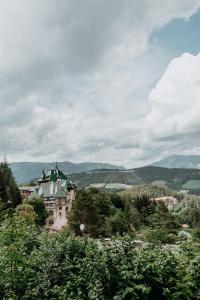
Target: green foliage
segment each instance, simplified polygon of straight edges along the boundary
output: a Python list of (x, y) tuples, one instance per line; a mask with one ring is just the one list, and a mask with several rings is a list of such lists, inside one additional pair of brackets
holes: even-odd
[(70, 236), (66, 230), (51, 236), (44, 233), (39, 233), (34, 225), (16, 217), (11, 217), (0, 227), (0, 299), (45, 300), (49, 299), (92, 300), (117, 300), (121, 299), (152, 300), (199, 300), (200, 282), (200, 258), (199, 254), (200, 246), (195, 244), (187, 243), (180, 245), (180, 253), (175, 255), (164, 247), (150, 246), (138, 250), (132, 238), (127, 236), (122, 238), (118, 237), (109, 244), (103, 244), (87, 237), (80, 237)]
[(155, 213), (151, 214), (147, 219), (148, 225), (149, 225), (149, 229), (147, 233), (146, 234), (146, 240), (157, 244), (174, 243), (176, 242), (176, 238), (180, 225), (175, 216), (170, 213), (164, 204), (164, 203), (161, 202), (157, 207)]
[[(70, 227), (76, 234), (80, 234), (79, 224), (84, 223), (86, 227), (83, 237), (73, 235), (68, 228), (56, 234), (50, 235), (45, 232), (41, 232), (39, 227), (34, 225), (43, 225), (46, 219), (44, 204), (40, 198), (27, 199), (25, 203), (17, 206), (16, 214), (4, 221), (0, 228), (0, 299), (45, 300), (49, 299), (94, 300), (193, 300), (200, 299), (200, 244), (199, 215), (198, 200), (191, 197), (189, 202), (183, 199), (176, 212), (169, 212), (166, 206), (161, 202), (157, 204), (150, 199), (153, 192), (135, 192), (125, 197), (121, 194), (111, 194), (92, 188), (79, 190), (76, 199), (73, 204), (69, 219)], [(184, 241), (180, 235), (178, 240), (177, 235), (180, 228), (181, 217), (187, 219), (194, 228), (190, 230), (195, 242), (191, 239)], [(137, 231), (144, 230), (143, 235), (149, 243), (143, 241), (140, 247), (136, 246), (133, 236), (124, 236), (124, 233)], [(108, 242), (96, 238), (102, 236), (111, 236), (115, 236)], [(176, 251), (169, 250), (169, 245), (176, 242)], [(33, 223), (35, 216), (37, 221)]]
[(113, 205), (117, 208), (124, 210), (125, 206), (125, 204), (120, 195), (116, 193), (110, 193), (111, 200)]
[(186, 208), (180, 212), (179, 217), (181, 223), (185, 223), (190, 225), (192, 227), (200, 226), (200, 208)]
[(146, 195), (142, 195), (133, 199), (132, 202), (133, 207), (134, 207), (139, 211), (140, 215), (141, 223), (146, 224), (148, 216), (149, 216), (155, 212), (156, 207), (156, 203), (150, 200), (148, 196)]
[(36, 216), (35, 221), (38, 226), (42, 226), (45, 225), (45, 222), (48, 216), (48, 213), (45, 207), (43, 199), (40, 197), (33, 197), (24, 200), (24, 203), (27, 204), (31, 205), (33, 207), (36, 214)]
[(127, 205), (125, 209), (126, 217), (130, 227), (134, 230), (138, 230), (140, 226), (141, 222), (141, 219), (139, 211), (134, 207), (129, 205)]
[[(78, 182), (80, 187), (87, 187), (91, 184), (95, 184), (102, 183), (106, 184), (111, 183), (119, 183), (131, 185), (137, 185), (141, 184), (148, 185), (153, 184), (155, 185), (161, 183), (168, 187), (167, 190), (172, 189), (177, 191), (181, 190), (183, 185), (190, 180), (200, 180), (200, 175), (198, 169), (175, 169), (161, 168), (150, 166), (140, 168), (132, 169), (124, 171), (125, 170), (103, 170), (87, 172), (83, 172), (74, 174), (68, 176), (68, 178), (74, 182)], [(200, 195), (200, 189), (191, 190), (193, 194)], [(182, 197), (180, 193), (170, 191), (174, 194), (178, 194), (178, 196)], [(169, 195), (169, 192), (166, 193)]]
[(0, 211), (1, 209), (0, 214), (14, 210), (21, 202), (21, 197), (20, 192), (13, 176), (11, 169), (8, 164), (5, 161), (4, 163), (0, 163)]
[(23, 219), (14, 216), (14, 217), (8, 219), (4, 222), (0, 228), (0, 299), (21, 299), (21, 296), (25, 293), (27, 286), (27, 281), (30, 280), (30, 267), (31, 263), (30, 260), (31, 254), (35, 248), (39, 245), (37, 237), (38, 233), (36, 229), (33, 224), (28, 223)]
[(130, 201), (133, 199), (137, 198), (141, 198), (145, 197), (149, 199), (151, 198), (167, 196), (173, 196), (179, 199), (180, 197), (180, 199), (183, 197), (182, 194), (178, 193), (167, 188), (162, 187), (158, 187), (154, 185), (147, 184), (145, 185), (137, 185), (130, 189), (119, 193), (123, 200), (127, 200)]
[(17, 216), (19, 216), (21, 218), (26, 220), (27, 222), (34, 223), (35, 220), (37, 215), (36, 214), (33, 207), (31, 205), (27, 204), (21, 204), (17, 206), (16, 211)]
[[(115, 197), (103, 191), (93, 188), (89, 189), (83, 189), (78, 191), (75, 202), (73, 202), (72, 209), (69, 215), (69, 224), (72, 230), (77, 234), (81, 234), (79, 227), (82, 222), (85, 226), (85, 230), (84, 233), (89, 235), (93, 237), (104, 236), (110, 236), (114, 234), (123, 234), (124, 232), (128, 232), (129, 228), (127, 221), (126, 216), (123, 210), (118, 206), (122, 207), (123, 204), (118, 195)], [(116, 206), (115, 208), (114, 203)]]
[(106, 222), (107, 228), (107, 233), (109, 236), (114, 235), (123, 235), (123, 233), (125, 233), (129, 232), (129, 226), (128, 221), (126, 217), (126, 216), (121, 209), (116, 209), (116, 212), (108, 218), (107, 218)]
[(195, 241), (200, 242), (200, 226), (197, 227), (192, 230), (192, 235)]

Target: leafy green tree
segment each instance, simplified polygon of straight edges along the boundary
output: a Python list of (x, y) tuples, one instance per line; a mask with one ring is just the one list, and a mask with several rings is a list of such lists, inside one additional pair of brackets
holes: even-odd
[(20, 299), (25, 292), (27, 287), (28, 280), (31, 280), (30, 261), (31, 255), (33, 251), (38, 245), (38, 232), (33, 224), (31, 224), (23, 219), (15, 216), (8, 219), (4, 222), (0, 228), (0, 299)]
[(200, 259), (199, 253), (200, 249), (199, 244), (185, 243), (179, 246), (179, 254), (175, 254), (161, 246), (152, 245), (139, 250), (130, 236), (114, 238), (111, 243), (106, 245), (88, 237), (79, 237), (71, 235), (65, 230), (51, 236), (45, 233), (38, 234), (37, 229), (32, 225), (16, 217), (7, 220), (0, 229), (0, 299), (44, 300), (50, 299), (93, 300), (119, 300), (123, 299), (150, 300), (198, 300), (200, 295), (200, 273), (199, 269)]
[[(129, 231), (129, 226), (124, 211), (120, 208), (115, 207), (112, 202), (110, 194), (100, 190), (93, 188), (85, 189), (79, 190), (77, 194), (76, 199), (73, 203), (71, 211), (69, 215), (69, 225), (72, 230), (77, 234), (81, 234), (79, 226), (83, 223), (85, 227), (84, 233), (89, 235), (93, 237), (106, 236), (110, 236), (117, 233), (121, 234)], [(114, 201), (117, 207), (119, 203), (119, 199), (117, 196)]]
[(130, 206), (129, 206), (125, 208), (125, 212), (127, 220), (129, 225), (132, 230), (132, 231), (137, 230), (138, 230), (141, 224), (141, 219), (139, 211), (134, 207)]
[(37, 216), (35, 212), (33, 207), (31, 205), (27, 204), (21, 204), (17, 206), (16, 211), (17, 216), (19, 216), (21, 218), (26, 220), (27, 222), (34, 223), (35, 220)]
[(69, 215), (69, 223), (70, 227), (74, 230), (76, 234), (80, 234), (80, 230), (79, 227), (81, 223), (85, 224), (85, 233), (95, 237), (99, 235), (104, 235), (106, 231), (105, 220), (110, 215), (112, 203), (110, 197), (107, 193), (94, 188), (90, 189), (85, 189), (79, 190), (77, 194), (76, 199), (73, 203), (71, 211)]
[(45, 207), (43, 199), (40, 197), (33, 197), (24, 200), (24, 203), (27, 204), (31, 205), (33, 207), (36, 214), (36, 216), (35, 221), (38, 226), (42, 226), (45, 225), (45, 222), (48, 216), (48, 213)]
[(106, 257), (102, 251), (98, 249), (97, 243), (91, 239), (69, 236), (64, 231), (57, 235), (54, 235), (50, 238), (45, 235), (41, 241), (41, 246), (34, 254), (32, 261), (32, 271), (34, 275), (33, 280), (29, 281), (28, 287), (25, 294), (24, 299), (75, 299), (104, 299), (104, 289), (108, 290), (109, 276), (106, 261)]
[(200, 226), (200, 208), (192, 207), (193, 208), (189, 208), (182, 210), (182, 211), (179, 215), (180, 222), (182, 223), (186, 223), (190, 225), (192, 227)]
[(200, 226), (195, 227), (192, 231), (192, 235), (195, 241), (200, 242)]
[(121, 209), (117, 209), (115, 214), (111, 215), (108, 219), (107, 217), (107, 232), (111, 234), (108, 235), (123, 235), (123, 233), (125, 233), (129, 232), (129, 226), (128, 221), (126, 217), (126, 216)]

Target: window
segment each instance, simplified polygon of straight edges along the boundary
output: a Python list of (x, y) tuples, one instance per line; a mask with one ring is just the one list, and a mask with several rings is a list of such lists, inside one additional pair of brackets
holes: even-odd
[(62, 216), (62, 214), (63, 213), (59, 212), (59, 216)]
[(53, 216), (54, 214), (53, 210), (49, 210), (49, 216)]
[(66, 213), (68, 210), (68, 206), (66, 206)]
[(54, 220), (52, 219), (50, 220), (49, 221), (49, 226), (50, 226), (54, 224)]
[(62, 206), (59, 206), (59, 210), (62, 210)]

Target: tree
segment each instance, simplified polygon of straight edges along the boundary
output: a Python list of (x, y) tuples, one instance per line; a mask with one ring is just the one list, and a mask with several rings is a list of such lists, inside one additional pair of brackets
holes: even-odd
[(22, 295), (24, 295), (27, 288), (27, 284), (30, 279), (31, 281), (32, 272), (30, 272), (31, 263), (30, 263), (32, 251), (38, 246), (38, 232), (34, 225), (30, 223), (19, 217), (13, 216), (5, 221), (0, 228), (0, 299), (21, 299)]
[(112, 203), (115, 207), (120, 209), (123, 210), (124, 210), (125, 206), (125, 204), (120, 195), (116, 193), (111, 193), (110, 195)]
[(35, 221), (38, 226), (42, 226), (45, 225), (45, 222), (48, 216), (48, 213), (45, 207), (43, 199), (40, 197), (33, 197), (24, 200), (24, 203), (27, 204), (31, 205), (33, 207), (36, 214), (36, 216)]
[(34, 223), (34, 222), (37, 217), (36, 213), (35, 213), (34, 209), (31, 205), (27, 204), (21, 204), (17, 206), (16, 211), (17, 216), (19, 216), (21, 218), (26, 220), (27, 222)]
[(138, 230), (141, 224), (141, 221), (139, 212), (136, 208), (131, 206), (131, 207), (129, 206), (125, 208), (125, 211), (126, 215), (129, 225), (130, 226), (132, 230)]
[(1, 213), (5, 211), (12, 210), (14, 210), (22, 201), (20, 192), (13, 175), (11, 169), (7, 163), (8, 162), (4, 162), (0, 164), (0, 191)]
[(71, 211), (69, 215), (69, 224), (72, 229), (77, 233), (75, 234), (80, 234), (80, 230), (79, 227), (81, 223), (85, 224), (85, 233), (89, 234), (94, 237), (96, 237), (100, 235), (104, 235), (106, 230), (105, 223), (105, 219), (110, 215), (112, 203), (110, 197), (107, 193), (94, 188), (90, 189), (83, 189), (78, 191), (75, 201), (73, 203)]
[(141, 222), (142, 223), (146, 224), (147, 222), (146, 220), (148, 217), (149, 216), (155, 212), (156, 208), (156, 203), (149, 198), (150, 197), (146, 195), (142, 195), (132, 199), (132, 201), (131, 202), (133, 207), (137, 209), (140, 214), (140, 218)]
[[(124, 212), (120, 208), (116, 208), (112, 203), (110, 194), (100, 190), (93, 188), (88, 189), (83, 189), (78, 191), (75, 201), (73, 203), (71, 211), (69, 215), (69, 224), (72, 230), (77, 234), (81, 234), (79, 227), (82, 222), (85, 226), (84, 233), (92, 236), (93, 237), (106, 236), (110, 236), (113, 234), (127, 232), (129, 227), (125, 218)], [(118, 221), (120, 223), (117, 225)]]
[(147, 231), (146, 237), (149, 242), (160, 243), (164, 243), (162, 244), (169, 243), (174, 243), (176, 240), (176, 238), (180, 225), (175, 216), (170, 213), (167, 209), (165, 205), (161, 203), (160, 206), (159, 204), (155, 213), (150, 215), (147, 219), (147, 221), (151, 229)]
[(129, 227), (128, 220), (126, 217), (126, 216), (121, 209), (117, 209), (115, 214), (114, 214), (108, 218), (107, 219), (107, 230), (108, 234), (110, 231), (110, 235), (121, 235), (129, 231)]
[(179, 215), (180, 220), (182, 223), (186, 223), (190, 225), (192, 227), (200, 226), (200, 208), (199, 208), (193, 207), (195, 208), (188, 208), (182, 211)]

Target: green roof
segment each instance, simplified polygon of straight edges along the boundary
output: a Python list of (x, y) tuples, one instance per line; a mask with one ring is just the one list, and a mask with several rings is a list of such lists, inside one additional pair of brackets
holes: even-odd
[(45, 181), (50, 181), (55, 182), (59, 179), (63, 180), (67, 180), (67, 176), (61, 171), (60, 171), (57, 166), (55, 169), (50, 170), (48, 174), (46, 175), (44, 171), (43, 171), (42, 175), (39, 180), (40, 182)]

